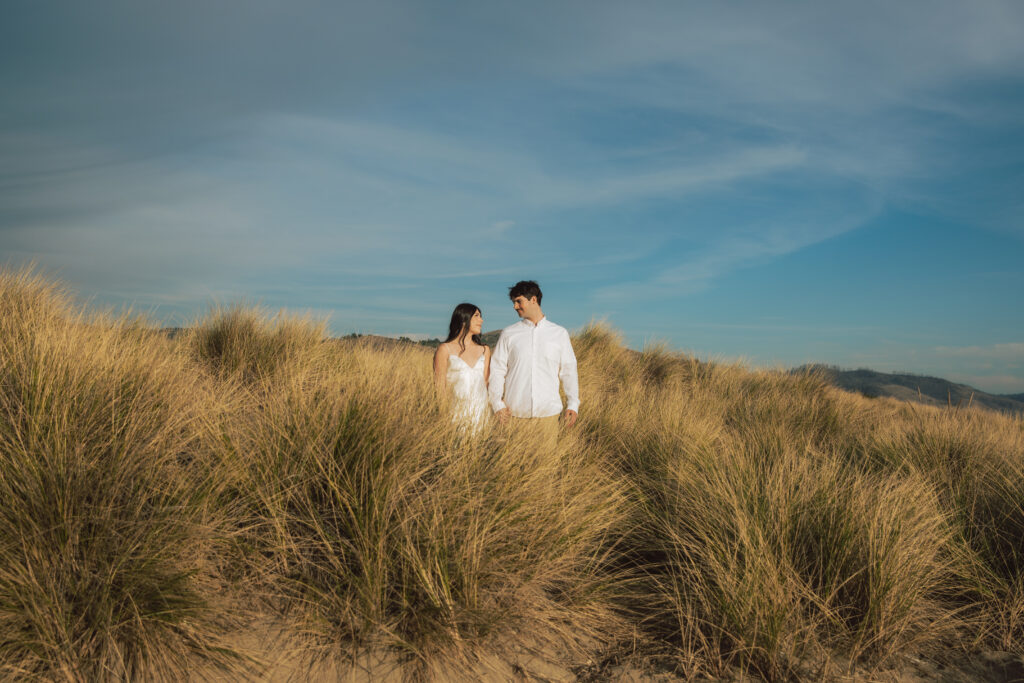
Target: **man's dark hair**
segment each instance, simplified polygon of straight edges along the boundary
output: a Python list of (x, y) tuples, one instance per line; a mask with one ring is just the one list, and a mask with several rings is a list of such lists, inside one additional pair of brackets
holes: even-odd
[(542, 299), (542, 292), (537, 282), (532, 281), (519, 281), (509, 289), (509, 298), (512, 300), (519, 296), (523, 296), (528, 299), (535, 296), (539, 305)]

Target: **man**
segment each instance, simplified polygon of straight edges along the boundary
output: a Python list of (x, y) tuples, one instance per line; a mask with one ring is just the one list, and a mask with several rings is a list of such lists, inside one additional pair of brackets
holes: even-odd
[(559, 380), (567, 398), (564, 420), (566, 427), (572, 427), (578, 418), (579, 398), (577, 363), (566, 329), (549, 321), (541, 309), (542, 292), (535, 281), (520, 281), (510, 288), (509, 296), (521, 320), (502, 331), (491, 360), (488, 394), (493, 409), (500, 422), (507, 423), (510, 419), (534, 425), (538, 431), (553, 437), (557, 434), (559, 414), (563, 411), (559, 393)]

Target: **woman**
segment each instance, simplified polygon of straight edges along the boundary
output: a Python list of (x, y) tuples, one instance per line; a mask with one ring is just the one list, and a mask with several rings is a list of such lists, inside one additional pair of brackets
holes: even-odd
[(475, 431), (482, 427), (490, 414), (486, 387), (489, 376), (491, 349), (484, 345), (480, 336), (482, 328), (482, 314), (474, 304), (461, 303), (453, 310), (447, 339), (439, 345), (434, 357), (434, 375), (438, 394), (442, 401), (451, 400), (454, 422)]

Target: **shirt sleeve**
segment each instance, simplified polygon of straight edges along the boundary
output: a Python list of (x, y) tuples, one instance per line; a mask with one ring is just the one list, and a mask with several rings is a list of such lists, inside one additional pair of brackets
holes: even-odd
[(499, 338), (491, 358), (490, 373), (488, 385), (488, 396), (494, 412), (498, 412), (507, 407), (503, 399), (508, 357), (508, 335), (503, 331)]
[(561, 346), (559, 375), (566, 397), (567, 409), (578, 412), (580, 404), (577, 362), (568, 333), (565, 331)]

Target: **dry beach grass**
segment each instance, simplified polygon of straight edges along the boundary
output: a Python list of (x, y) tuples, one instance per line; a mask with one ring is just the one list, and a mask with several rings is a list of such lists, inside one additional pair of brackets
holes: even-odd
[(760, 371), (704, 362), (661, 348), (634, 353), (606, 326), (590, 326), (574, 336), (585, 404), (580, 423), (553, 451), (497, 427), (470, 441), (450, 426), (432, 396), (429, 350), (328, 339), (317, 322), (237, 307), (214, 312), (172, 340), (138, 320), (85, 313), (59, 286), (29, 271), (0, 273), (0, 676), (7, 679), (92, 680), (215, 678), (260, 679), (267, 661), (238, 645), (271, 623), (306, 672), (380, 656), (410, 679), (514, 675), (508, 654), (526, 646), (557, 657), (564, 670), (599, 680), (626, 658), (680, 677), (725, 676), (738, 668), (766, 679), (815, 679), (891, 667), (909, 653), (925, 658), (953, 650), (1024, 652), (1024, 422), (1019, 416), (867, 399), (830, 388), (818, 375)]

